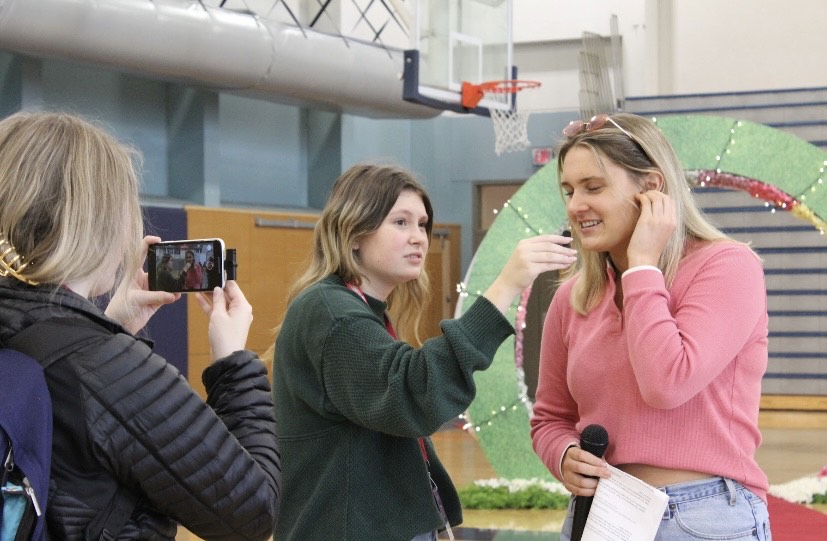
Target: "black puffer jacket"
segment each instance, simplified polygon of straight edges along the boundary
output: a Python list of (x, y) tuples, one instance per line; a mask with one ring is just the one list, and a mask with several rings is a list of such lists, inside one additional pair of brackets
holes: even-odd
[(51, 318), (85, 318), (102, 326), (99, 334), (85, 340), (80, 348), (57, 361), (45, 372), (54, 411), (54, 439), (47, 521), (50, 539), (83, 539), (85, 527), (108, 505), (119, 486), (131, 491), (139, 501), (118, 539), (174, 540), (178, 522), (203, 539), (267, 539), (272, 533), (280, 502), (281, 468), (276, 425), (266, 369), (251, 351), (239, 351), (210, 365), (202, 375), (208, 396), (206, 405), (174, 367), (155, 354), (146, 342), (136, 339), (87, 300), (69, 291), (29, 286), (3, 277), (0, 281), (0, 341), (4, 342), (36, 321)]

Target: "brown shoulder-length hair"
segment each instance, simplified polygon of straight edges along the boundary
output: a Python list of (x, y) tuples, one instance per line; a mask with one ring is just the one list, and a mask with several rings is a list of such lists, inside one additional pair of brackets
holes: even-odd
[[(310, 286), (333, 274), (337, 275), (346, 283), (361, 285), (364, 275), (353, 249), (355, 244), (378, 229), (403, 191), (412, 191), (421, 197), (428, 217), (426, 227), (427, 237), (430, 245), (433, 223), (433, 208), (428, 194), (411, 173), (399, 167), (390, 165), (358, 164), (351, 167), (339, 176), (314, 229), (313, 250), (307, 270), (294, 283), (288, 295), (288, 304)], [(412, 329), (414, 340), (419, 340), (418, 330), (422, 311), (429, 298), (429, 281), (424, 268), (418, 278), (395, 288), (387, 299), (389, 310), (398, 305), (406, 308), (398, 312), (396, 325), (399, 330)], [(274, 349), (273, 345), (263, 357), (272, 360)], [(280, 325), (274, 331), (277, 336)]]

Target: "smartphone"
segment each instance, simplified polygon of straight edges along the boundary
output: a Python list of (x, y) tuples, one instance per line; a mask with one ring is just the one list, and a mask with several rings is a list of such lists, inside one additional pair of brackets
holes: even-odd
[(149, 246), (147, 258), (149, 289), (156, 291), (181, 292), (211, 291), (216, 287), (224, 287), (227, 277), (225, 266), (225, 242), (219, 238), (184, 240), (161, 242)]

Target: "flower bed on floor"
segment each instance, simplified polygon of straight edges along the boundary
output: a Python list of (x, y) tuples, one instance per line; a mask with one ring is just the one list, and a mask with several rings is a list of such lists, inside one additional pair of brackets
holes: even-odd
[(570, 493), (559, 482), (552, 482), (535, 479), (488, 479), (475, 481), (474, 484), (462, 488), (458, 491), (463, 508), (470, 509), (567, 509)]
[[(570, 494), (559, 482), (534, 479), (488, 479), (476, 481), (472, 484), (458, 490), (463, 507), (467, 509), (566, 509)], [(769, 493), (776, 497), (795, 503), (808, 504), (827, 504), (827, 465), (818, 475), (802, 478), (785, 483), (770, 486)]]
[(809, 477), (805, 477), (784, 483), (770, 486), (769, 493), (777, 497), (793, 503), (810, 504), (827, 504), (827, 465), (815, 476)]

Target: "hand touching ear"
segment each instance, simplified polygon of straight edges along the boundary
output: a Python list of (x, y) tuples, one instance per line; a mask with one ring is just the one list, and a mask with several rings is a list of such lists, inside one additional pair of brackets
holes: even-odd
[(659, 191), (649, 190), (635, 196), (640, 207), (640, 216), (627, 248), (628, 264), (630, 268), (636, 266), (647, 265), (657, 266), (662, 253), (677, 224), (677, 218), (674, 200), (669, 196)]

